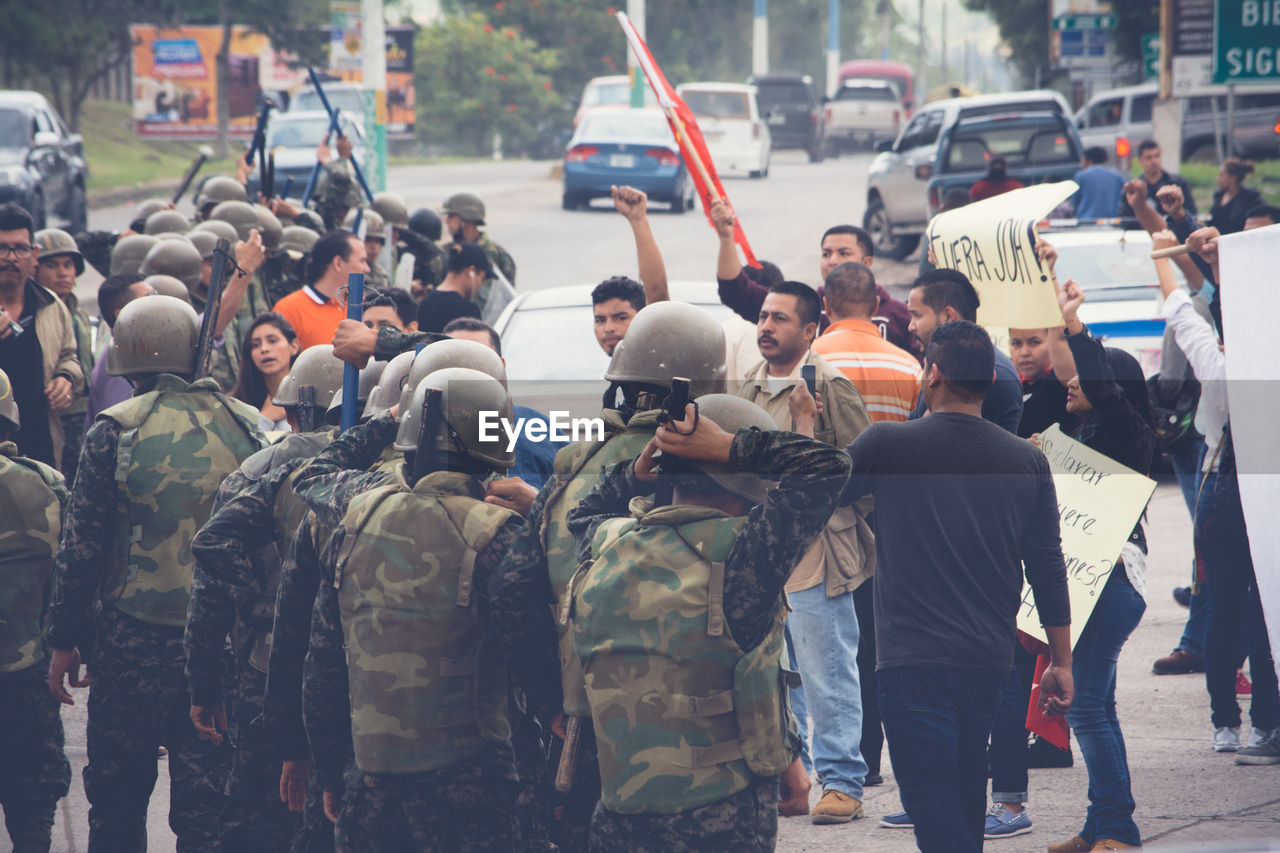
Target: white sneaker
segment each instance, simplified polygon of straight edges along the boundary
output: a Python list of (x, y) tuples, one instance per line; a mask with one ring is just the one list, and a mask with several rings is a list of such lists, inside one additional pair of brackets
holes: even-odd
[(1245, 746), (1250, 748), (1259, 746), (1271, 732), (1267, 730), (1262, 730), (1256, 727), (1251, 727), (1250, 735)]
[(1240, 728), (1238, 727), (1224, 727), (1216, 728), (1213, 736), (1212, 747), (1217, 752), (1234, 752), (1238, 751), (1241, 745), (1240, 740)]

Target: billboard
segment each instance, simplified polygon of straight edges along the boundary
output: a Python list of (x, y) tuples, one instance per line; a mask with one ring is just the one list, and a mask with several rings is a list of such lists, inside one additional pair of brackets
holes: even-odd
[[(407, 138), (413, 136), (415, 115), (415, 95), (413, 57), (415, 28), (411, 26), (389, 26), (385, 29), (387, 133), (390, 138)], [(361, 82), (362, 72), (359, 62), (360, 52), (359, 31), (350, 29), (341, 30), (325, 28), (325, 41), (330, 47), (330, 66), (326, 76), (346, 82)], [(347, 27), (357, 26), (358, 21), (348, 21)]]

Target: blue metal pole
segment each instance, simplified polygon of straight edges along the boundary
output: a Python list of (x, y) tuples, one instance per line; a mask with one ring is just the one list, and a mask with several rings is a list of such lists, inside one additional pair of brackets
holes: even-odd
[[(336, 128), (338, 114), (331, 106), (323, 89), (317, 73), (314, 69), (309, 69), (310, 78), (325, 109), (331, 115), (331, 128)], [(359, 163), (353, 157), (351, 161), (358, 182), (364, 190), (369, 201), (373, 202), (373, 195), (366, 181)]]
[[(301, 200), (302, 206), (305, 208), (308, 204), (315, 188), (322, 165), (318, 159), (310, 175)], [(328, 134), (331, 137), (334, 132), (338, 129), (338, 115), (331, 113)]]
[[(356, 425), (359, 388), (359, 369), (352, 364), (344, 365), (343, 384), (343, 398), (340, 422), (340, 431), (344, 432)], [(362, 319), (365, 276), (359, 273), (351, 273), (348, 278), (347, 295), (347, 319), (359, 321)]]

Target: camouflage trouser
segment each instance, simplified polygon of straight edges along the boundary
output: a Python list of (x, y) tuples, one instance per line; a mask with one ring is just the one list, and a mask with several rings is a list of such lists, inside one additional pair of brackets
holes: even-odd
[(622, 815), (598, 805), (591, 825), (590, 850), (594, 853), (702, 853), (773, 853), (777, 838), (778, 777), (756, 778), (749, 788), (718, 802), (678, 814)]
[(548, 770), (546, 752), (543, 739), (543, 730), (533, 715), (519, 709), (523, 702), (513, 698), (511, 706), (512, 740), (517, 770), (520, 780), (517, 796), (517, 817), (527, 853), (555, 850), (549, 840), (549, 826), (551, 814), (552, 777)]
[(16, 673), (0, 675), (0, 803), (3, 807), (6, 825), (15, 853), (32, 853), (49, 851), (57, 801), (68, 793), (70, 782), (70, 765), (64, 753), (64, 734), (60, 713), (60, 703), (50, 693), (47, 682), (47, 661)]
[(415, 774), (401, 777), (369, 774), (348, 774), (342, 812), (337, 825), (337, 850), (344, 853), (406, 853), (410, 851), (462, 853), (512, 853), (521, 849), (518, 823), (516, 819), (516, 782), (501, 779), (461, 782), (446, 785), (423, 782)]
[(317, 782), (317, 778), (314, 771), (308, 780), (305, 802), (301, 822), (288, 849), (292, 853), (333, 853), (335, 849), (335, 827), (325, 814), (323, 808), (323, 793)]
[(276, 853), (288, 847), (299, 825), (299, 816), (289, 811), (278, 795), (282, 763), (277, 760), (263, 725), (254, 723), (261, 715), (266, 676), (246, 665), (239, 668), (237, 698), (230, 737), (233, 752), (231, 768), (226, 788), (227, 804), (222, 816), (221, 839), (224, 850)]
[(73, 486), (79, 458), (84, 431), (85, 410), (74, 413), (64, 414), (60, 417), (64, 438), (64, 445), (60, 462), (59, 469), (64, 476), (68, 490)]
[(89, 667), (93, 677), (88, 706), (88, 764), (83, 775), (89, 804), (90, 853), (118, 853), (145, 850), (147, 806), (157, 778), (157, 751), (163, 740), (169, 751), (170, 795), (169, 825), (177, 836), (178, 853), (218, 850), (219, 817), (225, 806), (225, 791), (231, 751), (225, 743), (220, 748), (198, 738), (190, 720), (186, 678), (184, 672), (183, 629), (147, 624), (126, 615), (108, 604), (99, 614), (97, 647)]
[[(596, 741), (591, 719), (586, 717), (581, 724), (578, 751), (572, 789), (565, 794), (553, 789), (554, 817), (550, 834), (551, 839), (563, 853), (584, 853), (588, 850), (589, 834), (593, 814), (599, 801), (601, 788)], [(554, 780), (564, 742), (557, 737), (553, 737), (549, 760), (549, 772)]]

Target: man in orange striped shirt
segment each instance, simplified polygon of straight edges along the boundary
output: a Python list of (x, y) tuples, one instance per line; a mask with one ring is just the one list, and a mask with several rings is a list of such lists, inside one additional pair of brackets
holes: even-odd
[(911, 354), (883, 338), (878, 327), (872, 321), (878, 302), (876, 283), (872, 271), (861, 263), (847, 262), (834, 267), (826, 276), (824, 298), (826, 313), (831, 322), (827, 330), (813, 342), (813, 349), (844, 374), (859, 391), (872, 421), (906, 421), (916, 404), (919, 391), (920, 366)]

